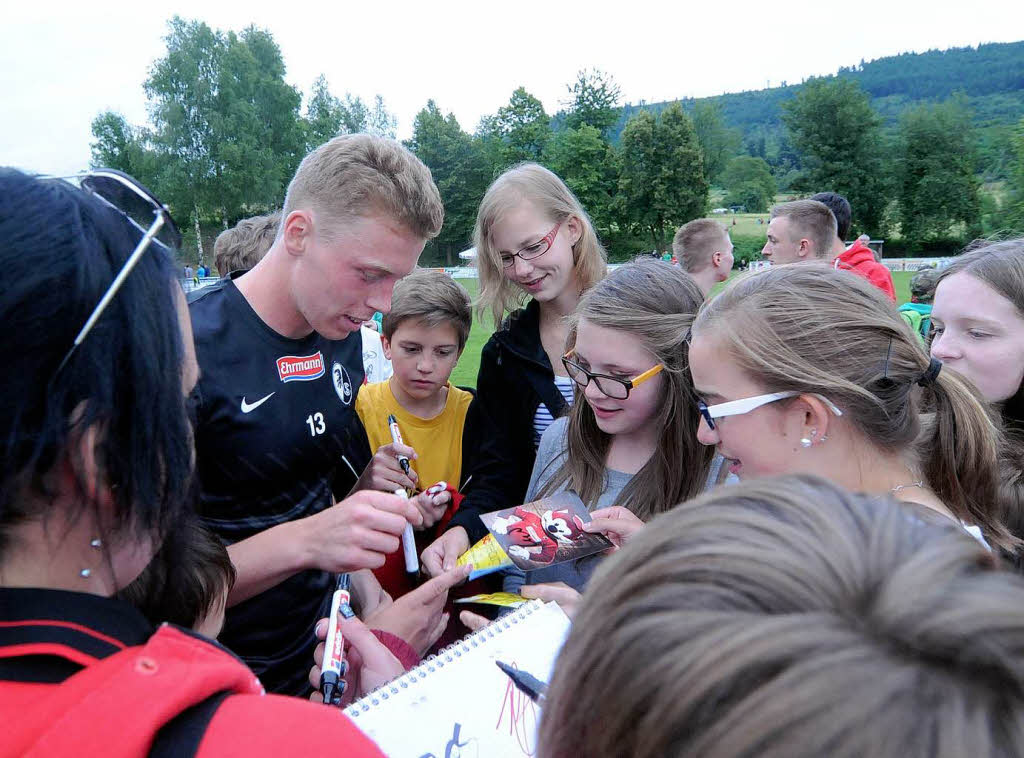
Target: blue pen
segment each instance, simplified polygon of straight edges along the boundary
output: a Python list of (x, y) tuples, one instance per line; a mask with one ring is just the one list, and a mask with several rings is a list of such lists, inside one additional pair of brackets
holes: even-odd
[(509, 677), (517, 689), (524, 693), (533, 701), (540, 704), (545, 701), (547, 685), (527, 672), (519, 670), (508, 664), (499, 661), (495, 661), (496, 665)]

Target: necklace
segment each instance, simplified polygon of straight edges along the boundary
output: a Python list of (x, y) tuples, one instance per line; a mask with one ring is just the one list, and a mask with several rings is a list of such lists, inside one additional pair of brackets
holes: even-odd
[(889, 490), (890, 493), (895, 494), (905, 489), (910, 488), (924, 488), (924, 483), (923, 479), (918, 481), (904, 484), (897, 485), (893, 487)]

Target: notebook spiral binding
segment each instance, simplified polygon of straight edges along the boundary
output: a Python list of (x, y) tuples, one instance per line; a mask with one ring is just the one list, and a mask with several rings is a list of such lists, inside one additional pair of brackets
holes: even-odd
[(344, 709), (345, 714), (354, 718), (396, 695), (417, 681), (426, 679), (428, 675), (443, 668), (471, 650), (484, 644), (487, 639), (493, 638), (505, 630), (516, 624), (544, 605), (543, 600), (535, 599), (504, 616), (497, 618), (485, 627), (442, 649), (425, 659), (417, 666), (404, 674), (368, 693)]

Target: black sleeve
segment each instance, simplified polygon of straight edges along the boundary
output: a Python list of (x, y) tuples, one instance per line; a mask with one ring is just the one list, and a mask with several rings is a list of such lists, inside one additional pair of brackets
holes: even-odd
[(523, 394), (532, 395), (532, 391), (523, 381), (517, 382), (510, 375), (514, 367), (501, 364), (499, 348), (492, 338), (483, 348), (478, 376), (476, 397), (467, 417), (466, 429), (472, 427), (476, 445), (470, 472), (473, 478), (462, 494), (466, 497), (448, 527), (461, 526), (465, 528), (472, 544), (487, 534), (479, 515), (522, 503), (529, 481), (535, 455), (532, 438), (532, 420), (524, 409)]
[(347, 497), (357, 480), (371, 460), (373, 453), (370, 449), (368, 437), (357, 413), (352, 413), (349, 425), (345, 432), (343, 459), (336, 469), (336, 473), (332, 481), (332, 490), (336, 501)]

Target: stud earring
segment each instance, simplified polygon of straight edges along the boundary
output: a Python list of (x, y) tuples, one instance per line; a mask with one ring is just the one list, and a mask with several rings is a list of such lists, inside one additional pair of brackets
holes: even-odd
[(91, 570), (87, 568), (85, 568), (80, 571), (80, 576), (84, 578), (88, 578), (91, 574)]
[(90, 546), (96, 549), (100, 548), (102, 544), (101, 540), (98, 538), (96, 538), (92, 540), (91, 539)]
[(812, 445), (812, 440), (806, 437), (802, 437), (800, 441), (801, 446), (805, 448), (810, 448)]

